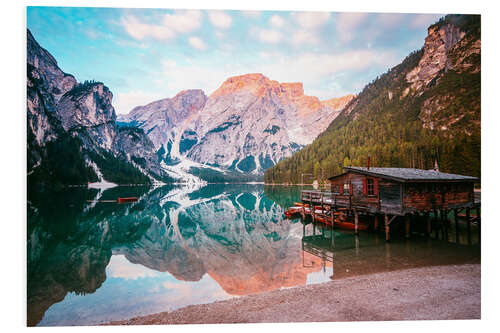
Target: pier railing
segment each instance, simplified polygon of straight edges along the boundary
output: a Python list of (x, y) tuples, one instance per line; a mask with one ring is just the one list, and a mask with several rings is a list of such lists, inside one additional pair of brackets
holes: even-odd
[(306, 202), (313, 204), (329, 205), (335, 207), (337, 206), (351, 208), (352, 204), (352, 195), (329, 192), (310, 190), (301, 191), (301, 201)]

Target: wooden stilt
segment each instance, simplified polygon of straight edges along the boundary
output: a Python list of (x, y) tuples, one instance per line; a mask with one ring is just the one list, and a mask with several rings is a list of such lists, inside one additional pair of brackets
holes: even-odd
[(358, 228), (358, 224), (359, 220), (358, 213), (355, 209), (354, 211), (355, 221), (355, 234), (357, 235), (359, 233)]
[(357, 256), (359, 253), (359, 237), (356, 233), (355, 238), (355, 252)]
[(455, 240), (456, 238), (456, 243), (459, 244), (459, 226), (458, 213), (457, 209), (454, 209), (454, 213), (455, 227), (455, 233), (456, 235)]
[(438, 223), (438, 212), (435, 208), (433, 212), (434, 213), (433, 224), (434, 225), (433, 227), (435, 231), (435, 237), (437, 240), (438, 236), (438, 230), (439, 232)]
[(374, 217), (374, 222), (373, 226), (375, 233), (378, 229), (378, 215), (375, 214)]
[(442, 209), (441, 212), (441, 224), (443, 228), (444, 239), (447, 243), (448, 241), (448, 228), (447, 213), (445, 209)]
[(333, 214), (332, 216), (331, 232), (332, 241), (331, 239), (331, 243), (332, 247), (333, 248), (335, 244), (334, 240), (335, 234), (334, 236), (333, 220)]
[(478, 240), (480, 243), (481, 239), (481, 219), (480, 206), (477, 206), (476, 211), (477, 220), (478, 232)]
[(385, 221), (385, 233), (387, 243), (389, 240), (390, 242), (390, 233), (389, 218), (387, 214), (384, 215)]
[(409, 219), (411, 219), (410, 215), (407, 215), (405, 218), (405, 236), (407, 239), (410, 238), (410, 226), (411, 220)]
[(470, 246), (471, 242), (471, 229), (470, 212), (470, 208), (468, 207), (466, 208), (466, 212), (467, 230), (467, 237), (468, 243)]
[(429, 213), (427, 212), (425, 213), (426, 227), (426, 231), (428, 238), (431, 234), (432, 230), (432, 225)]

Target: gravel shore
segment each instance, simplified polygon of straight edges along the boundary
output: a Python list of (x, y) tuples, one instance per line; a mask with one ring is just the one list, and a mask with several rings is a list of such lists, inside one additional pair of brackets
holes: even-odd
[(190, 306), (170, 312), (166, 312), (108, 323), (108, 325), (146, 325), (169, 324), (218, 323), (302, 322), (361, 321), (415, 320), (461, 319), (481, 319), (481, 271), (479, 263), (466, 265), (434, 266), (372, 274), (335, 280), (325, 283), (279, 290), (207, 304)]

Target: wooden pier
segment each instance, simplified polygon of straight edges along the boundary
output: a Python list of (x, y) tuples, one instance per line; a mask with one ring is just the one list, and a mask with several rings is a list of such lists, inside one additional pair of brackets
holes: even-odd
[[(474, 177), (443, 173), (436, 170), (428, 170), (397, 168), (376, 168), (346, 167), (345, 173), (329, 178), (331, 185), (331, 191), (321, 191), (309, 190), (300, 192), (302, 205), (301, 214), (304, 218), (309, 215), (314, 222), (318, 221), (334, 226), (345, 227), (350, 225), (356, 234), (361, 230), (370, 229), (377, 232), (382, 228), (385, 234), (386, 242), (390, 240), (392, 227), (396, 221), (404, 224), (405, 237), (409, 238), (414, 230), (419, 231), (429, 235), (433, 232), (443, 238), (449, 239), (450, 219), (451, 214), (455, 223), (455, 230), (459, 231), (459, 220), (465, 220), (468, 235), (467, 240), (471, 244), (471, 223), (476, 224), (480, 234), (480, 200), (475, 199), (474, 184), (480, 180)], [(456, 241), (458, 242), (458, 232), (455, 232)]]

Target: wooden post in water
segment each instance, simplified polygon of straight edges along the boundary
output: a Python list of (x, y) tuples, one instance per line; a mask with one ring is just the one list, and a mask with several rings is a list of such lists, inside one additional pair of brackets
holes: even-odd
[(356, 233), (355, 238), (355, 251), (356, 255), (359, 255), (359, 237)]
[(448, 225), (447, 216), (447, 212), (445, 209), (441, 209), (441, 222), (444, 232), (444, 239), (447, 243), (448, 241)]
[(433, 221), (435, 233), (435, 237), (437, 240), (438, 236), (438, 230), (439, 232), (438, 223), (438, 212), (435, 208), (433, 211), (434, 215)]
[(459, 226), (458, 213), (457, 209), (454, 209), (454, 216), (455, 224), (456, 244), (459, 244)]
[(476, 209), (476, 215), (478, 230), (478, 240), (480, 244), (481, 238), (481, 219), (480, 206), (478, 205)]
[(387, 214), (384, 215), (385, 221), (385, 235), (386, 241), (387, 243), (390, 239), (390, 233), (389, 218)]
[(355, 224), (355, 234), (357, 235), (359, 233), (358, 229), (358, 225), (359, 219), (357, 210), (354, 210)]
[(374, 216), (374, 222), (373, 227), (375, 232), (377, 232), (378, 228), (378, 216), (376, 213)]
[(409, 219), (411, 219), (410, 215), (407, 215), (405, 218), (405, 236), (407, 239), (410, 238), (410, 226), (411, 220)]
[(468, 243), (470, 246), (471, 242), (471, 229), (470, 212), (470, 208), (468, 207), (466, 208), (466, 212), (467, 230), (467, 237)]

